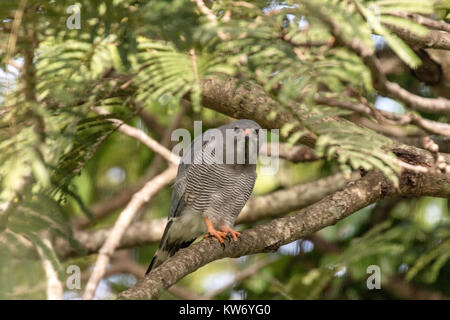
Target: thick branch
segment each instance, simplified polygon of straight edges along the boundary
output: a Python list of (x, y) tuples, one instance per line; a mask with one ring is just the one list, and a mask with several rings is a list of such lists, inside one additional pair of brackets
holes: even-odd
[(425, 35), (420, 35), (405, 28), (400, 27), (396, 25), (388, 24), (386, 26), (411, 46), (423, 48), (430, 48), (439, 49), (450, 50), (450, 33), (445, 31), (437, 30), (431, 30)]
[(187, 274), (212, 261), (226, 257), (236, 257), (263, 252), (271, 252), (276, 250), (282, 245), (293, 241), (333, 224), (360, 209), (384, 197), (392, 189), (381, 173), (371, 172), (360, 180), (350, 183), (347, 188), (328, 196), (319, 202), (308, 207), (293, 215), (273, 220), (267, 224), (259, 225), (243, 232), (238, 243), (227, 243), (223, 249), (215, 239), (208, 238), (180, 251), (173, 257), (154, 270), (143, 280), (134, 287), (123, 292), (119, 297), (127, 299), (145, 299), (154, 297), (161, 289), (166, 288), (179, 280)]
[[(257, 85), (248, 83), (240, 84), (237, 78), (229, 78), (223, 82), (216, 79), (206, 79), (202, 81), (202, 104), (206, 107), (222, 113), (237, 119), (252, 119), (267, 129), (279, 129), (284, 124), (290, 122), (296, 123), (296, 119), (290, 112), (279, 109), (277, 102), (267, 95), (263, 89)], [(314, 136), (308, 135), (304, 135), (300, 141), (308, 146), (313, 146), (316, 140)], [(275, 115), (274, 117), (267, 117), (271, 113)]]
[[(335, 223), (360, 209), (385, 197), (429, 195), (447, 197), (450, 192), (450, 177), (437, 173), (422, 174), (405, 171), (401, 176), (399, 189), (395, 189), (381, 173), (373, 171), (355, 182), (350, 182), (346, 188), (328, 196), (316, 203), (302, 210), (296, 214), (273, 220), (267, 224), (259, 225), (249, 230), (244, 231), (238, 243), (227, 243), (223, 249), (215, 239), (208, 238), (180, 251), (174, 256), (153, 271), (143, 280), (134, 287), (127, 290), (120, 295), (121, 298), (130, 299), (143, 299), (155, 297), (161, 289), (166, 288), (179, 280), (187, 274), (212, 261), (226, 257), (236, 257), (263, 252), (270, 252), (276, 250), (282, 245), (306, 236)], [(417, 159), (409, 159), (412, 164)]]
[(284, 190), (277, 191), (267, 195), (253, 198), (248, 202), (237, 219), (236, 223), (252, 222), (268, 218), (274, 218), (293, 211), (307, 206), (318, 201), (329, 194), (344, 188), (349, 181), (354, 181), (360, 177), (359, 172), (354, 172), (348, 177), (342, 173), (335, 174), (335, 175), (312, 182), (295, 186)]
[[(282, 111), (276, 112), (276, 119), (266, 117), (270, 112), (277, 111), (276, 102), (267, 95), (262, 88), (257, 85), (248, 83), (237, 85), (238, 79), (229, 78), (224, 82), (214, 79), (208, 79), (203, 82), (204, 86), (203, 92), (203, 104), (207, 107), (235, 118), (244, 118), (251, 119), (259, 123), (264, 127), (268, 129), (275, 128), (281, 128), (285, 123), (295, 121), (294, 116), (290, 113), (286, 111)], [(394, 142), (391, 151), (398, 150), (402, 150), (402, 154), (410, 158), (420, 159), (420, 161), (427, 166), (433, 167), (435, 162), (433, 156), (430, 152), (403, 144)], [(301, 142), (311, 147), (315, 145), (316, 138), (310, 135), (300, 139)], [(444, 155), (446, 162), (450, 164), (450, 157)], [(336, 121), (331, 118), (326, 121)]]

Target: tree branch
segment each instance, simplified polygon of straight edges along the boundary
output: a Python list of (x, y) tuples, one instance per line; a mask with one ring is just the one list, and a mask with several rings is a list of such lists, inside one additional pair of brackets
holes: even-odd
[(351, 182), (346, 189), (335, 193), (293, 215), (277, 219), (243, 232), (238, 243), (227, 243), (223, 249), (215, 239), (207, 238), (185, 249), (180, 250), (177, 254), (155, 269), (146, 277), (135, 286), (121, 293), (119, 298), (130, 299), (145, 299), (155, 297), (161, 289), (166, 288), (179, 280), (187, 274), (212, 261), (226, 257), (236, 257), (263, 252), (271, 252), (277, 250), (281, 245), (289, 243), (302, 237), (306, 236), (335, 223), (356, 211), (390, 194), (394, 194), (394, 190), (381, 173), (375, 172), (369, 172), (366, 176), (355, 182)]
[[(265, 91), (258, 85), (248, 83), (240, 84), (238, 79), (230, 77), (224, 81), (220, 81), (216, 79), (205, 79), (201, 81), (202, 87), (202, 105), (210, 109), (220, 112), (236, 119), (252, 119), (266, 129), (279, 129), (284, 124), (290, 122), (294, 123), (297, 121), (291, 112), (279, 110), (278, 103), (265, 93)], [(311, 147), (315, 145), (316, 137), (310, 134), (302, 136), (300, 140), (303, 144)], [(266, 117), (271, 113), (275, 115), (274, 117)]]
[[(432, 48), (437, 49), (450, 50), (450, 33), (445, 31), (437, 30), (431, 30), (425, 35), (420, 35), (405, 28), (400, 27), (396, 25), (389, 24), (385, 24), (388, 28), (410, 45), (415, 47), (426, 48)], [(431, 22), (429, 18), (428, 22)]]
[(127, 206), (121, 213), (107, 239), (100, 250), (94, 269), (89, 280), (84, 294), (82, 299), (92, 299), (98, 284), (104, 273), (111, 256), (119, 244), (121, 239), (127, 228), (128, 228), (136, 214), (143, 204), (149, 201), (151, 197), (155, 194), (162, 188), (169, 183), (175, 178), (178, 169), (174, 166), (171, 166), (162, 173), (147, 183), (140, 191), (135, 194), (130, 202)]
[(272, 152), (271, 153), (272, 148), (278, 147), (278, 157), (295, 163), (302, 162), (306, 162), (319, 160), (320, 158), (317, 156), (312, 148), (305, 146), (289, 146), (283, 143), (276, 144), (272, 143), (268, 143), (260, 149), (265, 150), (266, 146), (267, 150), (265, 154), (261, 152), (260, 155), (264, 155), (271, 156)]
[[(122, 121), (118, 119), (107, 119), (118, 127), (121, 132), (139, 141), (155, 152), (159, 154), (169, 162), (173, 164), (178, 165), (180, 158), (165, 147), (150, 137), (144, 132), (134, 127), (130, 126), (126, 124)], [(101, 108), (97, 107), (91, 108), (97, 113), (103, 115), (108, 115), (109, 113), (105, 110)]]
[[(276, 102), (264, 92), (264, 90), (257, 85), (248, 83), (238, 85), (238, 80), (233, 78), (229, 78), (224, 82), (214, 79), (208, 79), (203, 81), (203, 105), (209, 108), (235, 118), (244, 118), (251, 119), (261, 124), (261, 126), (267, 129), (282, 127), (285, 123), (297, 121), (291, 113), (286, 111), (278, 111), (273, 119), (267, 116), (271, 111), (277, 111)], [(435, 164), (433, 155), (429, 152), (419, 148), (399, 143), (394, 141), (390, 150), (407, 158), (412, 158), (417, 160), (426, 166), (433, 168)], [(300, 138), (300, 142), (310, 147), (314, 146), (316, 141), (316, 137), (312, 135), (306, 135)], [(409, 167), (408, 163), (399, 158), (398, 165), (404, 169), (414, 169), (413, 165)], [(440, 154), (445, 158), (445, 162), (450, 163), (450, 156), (445, 154)], [(421, 171), (427, 170), (420, 165), (415, 168)], [(335, 119), (328, 119), (325, 121), (339, 121)]]
[(249, 200), (238, 217), (236, 223), (253, 222), (264, 219), (278, 217), (282, 215), (307, 206), (318, 201), (327, 195), (344, 188), (348, 182), (357, 180), (360, 176), (360, 172), (353, 172), (350, 176), (340, 173), (308, 183), (298, 185), (287, 189), (274, 192), (267, 195), (253, 198)]
[[(36, 247), (38, 253), (41, 258), (43, 266), (46, 276), (47, 280), (47, 284), (46, 291), (48, 300), (62, 300), (63, 294), (63, 285), (59, 279), (57, 271), (54, 268), (51, 262), (43, 252), (42, 248)], [(48, 248), (52, 249), (52, 244), (46, 235), (42, 240), (42, 241)]]
[(196, 3), (197, 6), (201, 13), (205, 15), (210, 22), (214, 25), (217, 25), (217, 18), (210, 9), (206, 6), (202, 0), (191, 0), (191, 1)]
[[(400, 196), (406, 197), (423, 196), (427, 195), (441, 197), (448, 197), (450, 193), (450, 176), (441, 174), (429, 172), (426, 174), (404, 171), (400, 178), (400, 185), (398, 189), (394, 188), (381, 172), (371, 171), (359, 180), (349, 183), (346, 188), (329, 195), (320, 201), (302, 210), (296, 214), (276, 219), (243, 232), (238, 243), (228, 243), (222, 248), (215, 239), (208, 238), (180, 251), (153, 271), (135, 286), (121, 293), (120, 297), (126, 299), (145, 299), (155, 297), (161, 289), (171, 285), (179, 280), (187, 274), (212, 261), (226, 257), (236, 257), (263, 252), (270, 252), (279, 248), (280, 246), (309, 235), (319, 230), (336, 223), (360, 209), (385, 197)], [(408, 159), (413, 164), (421, 159)]]
[(382, 110), (378, 110), (365, 104), (347, 101), (342, 101), (335, 99), (317, 96), (315, 100), (318, 103), (342, 108), (354, 111), (362, 114), (374, 116), (378, 120), (393, 125), (399, 125), (414, 124), (420, 127), (430, 133), (450, 137), (450, 124), (444, 123), (423, 118), (418, 115), (412, 113), (402, 114), (398, 114)]
[(390, 12), (389, 15), (400, 17), (412, 20), (413, 21), (430, 28), (433, 29), (445, 31), (450, 32), (450, 24), (445, 22), (446, 21), (439, 20), (435, 20), (415, 13), (401, 12)]

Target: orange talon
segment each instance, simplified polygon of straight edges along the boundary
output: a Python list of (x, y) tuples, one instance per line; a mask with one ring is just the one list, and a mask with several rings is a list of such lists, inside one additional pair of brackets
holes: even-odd
[(224, 243), (224, 239), (227, 235), (227, 233), (225, 232), (220, 231), (216, 230), (212, 224), (212, 222), (207, 218), (204, 219), (207, 227), (207, 234), (205, 234), (204, 238), (207, 238), (211, 236), (216, 238), (222, 244)]
[(228, 234), (229, 232), (231, 236), (233, 240), (233, 241), (237, 241), (237, 238), (241, 236), (240, 232), (236, 231), (225, 225), (223, 226), (221, 226), (220, 229), (224, 232)]

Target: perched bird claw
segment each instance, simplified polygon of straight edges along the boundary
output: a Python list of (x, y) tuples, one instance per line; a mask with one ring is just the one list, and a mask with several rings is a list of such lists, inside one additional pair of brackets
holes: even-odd
[(225, 231), (220, 231), (215, 229), (211, 221), (207, 218), (204, 219), (204, 220), (207, 227), (207, 234), (203, 237), (207, 238), (211, 236), (216, 238), (222, 244), (224, 244), (224, 238), (227, 237), (227, 232)]
[(213, 230), (209, 230), (207, 234), (205, 234), (204, 238), (213, 237), (217, 239), (222, 244), (224, 244), (224, 238), (227, 237), (227, 233), (226, 232), (222, 232), (214, 229)]
[(241, 235), (240, 232), (234, 230), (229, 227), (224, 225), (225, 226), (220, 227), (220, 229), (228, 235), (229, 234), (233, 240), (234, 241), (236, 242), (240, 236)]

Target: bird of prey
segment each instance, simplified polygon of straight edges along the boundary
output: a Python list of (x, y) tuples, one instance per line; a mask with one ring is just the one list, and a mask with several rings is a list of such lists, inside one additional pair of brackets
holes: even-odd
[(222, 245), (229, 234), (235, 242), (241, 234), (232, 229), (235, 221), (251, 194), (253, 189), (256, 177), (256, 157), (259, 150), (259, 135), (260, 125), (251, 120), (242, 119), (220, 127), (209, 130), (195, 138), (182, 157), (173, 189), (171, 204), (168, 220), (160, 245), (147, 270), (146, 274), (161, 264), (180, 249), (188, 246), (198, 237), (203, 234), (207, 237), (215, 237)]

